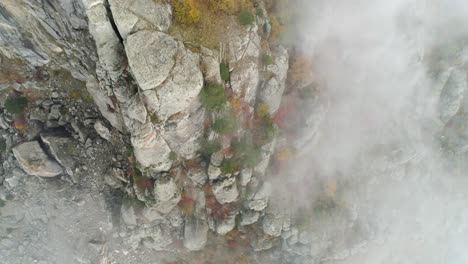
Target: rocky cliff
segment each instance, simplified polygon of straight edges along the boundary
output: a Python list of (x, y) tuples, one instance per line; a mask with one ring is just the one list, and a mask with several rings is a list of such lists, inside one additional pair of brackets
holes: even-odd
[[(345, 237), (349, 247), (357, 247), (366, 240), (356, 229), (371, 234), (372, 227), (362, 225), (352, 209), (338, 199), (336, 179), (326, 179), (319, 188), (313, 184), (314, 195), (310, 205), (294, 215), (288, 202), (297, 202), (292, 184), (305, 184), (272, 177), (280, 172), (289, 176), (288, 158), (294, 155), (305, 160), (321, 136), (322, 125), (332, 103), (321, 90), (327, 89), (327, 83), (313, 78), (310, 61), (297, 46), (284, 44), (278, 37), (279, 24), (271, 1), (109, 0), (3, 0), (0, 4), (0, 171), (0, 255), (9, 263), (321, 263), (325, 251), (339, 256), (349, 253), (340, 238)], [(437, 125), (444, 147), (452, 153), (465, 153), (467, 149), (465, 122), (467, 105), (466, 48), (457, 50), (458, 62), (446, 57), (433, 64), (437, 69), (433, 76), (436, 87), (433, 91), (438, 113)], [(341, 228), (323, 228), (322, 222), (338, 223)], [(276, 193), (275, 185), (285, 185), (289, 193)], [(382, 163), (392, 158), (385, 154)], [(313, 173), (307, 170), (299, 172), (306, 175)]]

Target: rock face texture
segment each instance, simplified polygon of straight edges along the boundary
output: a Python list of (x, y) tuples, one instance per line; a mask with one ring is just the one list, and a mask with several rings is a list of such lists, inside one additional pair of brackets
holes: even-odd
[[(258, 233), (279, 237), (281, 232), (267, 220), (262, 220), (269, 201), (270, 190), (264, 178), (276, 145), (276, 126), (271, 119), (280, 106), (288, 69), (288, 51), (280, 45), (266, 45), (270, 23), (262, 0), (257, 2), (265, 15), (250, 26), (242, 26), (236, 16), (224, 14), (229, 24), (218, 48), (208, 48), (202, 43), (195, 44), (174, 33), (181, 26), (173, 16), (174, 8), (167, 0), (77, 0), (23, 1), (25, 5), (18, 5), (17, 0), (5, 0), (0, 5), (0, 55), (10, 60), (20, 60), (30, 68), (36, 81), (31, 83), (14, 80), (10, 85), (20, 93), (33, 87), (45, 92), (47, 99), (29, 103), (24, 113), (0, 115), (0, 148), (4, 136), (7, 154), (11, 149), (14, 154), (3, 167), (17, 173), (3, 181), (10, 187), (21, 185), (21, 170), (12, 167), (16, 161), (27, 174), (44, 177), (61, 176), (60, 180), (87, 187), (83, 194), (76, 194), (77, 203), (92, 203), (90, 197), (103, 196), (95, 200), (97, 210), (101, 210), (102, 202), (109, 202), (103, 237), (80, 237), (74, 233), (78, 240), (95, 248), (98, 256), (75, 258), (72, 263), (107, 263), (107, 257), (115, 259), (127, 256), (117, 256), (106, 249), (106, 239), (112, 240), (113, 246), (135, 250), (144, 247), (151, 250), (184, 252), (204, 250), (212, 236), (237, 234), (238, 229), (259, 224)], [(25, 116), (28, 123), (27, 143), (19, 143), (20, 137), (13, 136), (11, 125), (18, 125)], [(204, 98), (209, 85), (216, 85), (218, 96)], [(262, 54), (272, 54), (273, 64), (265, 65), (261, 59)], [(255, 108), (262, 103), (268, 110), (259, 116)], [(218, 100), (214, 109), (206, 105), (209, 100)], [(72, 76), (55, 76), (63, 71)], [(179, 241), (183, 247), (177, 248)]]

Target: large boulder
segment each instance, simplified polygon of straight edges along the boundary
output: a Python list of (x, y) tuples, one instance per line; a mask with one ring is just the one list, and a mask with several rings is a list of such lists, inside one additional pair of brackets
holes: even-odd
[(42, 140), (48, 147), (50, 151), (54, 158), (64, 167), (67, 174), (72, 176), (73, 172), (77, 165), (77, 163), (74, 157), (76, 157), (80, 154), (77, 148), (77, 142), (68, 137), (50, 136), (41, 135)]
[(26, 142), (18, 145), (13, 148), (13, 153), (20, 165), (27, 174), (36, 176), (47, 177), (53, 177), (62, 174), (63, 170), (61, 166), (55, 161), (49, 158), (40, 145), (37, 141), (32, 141), (30, 142)]
[(162, 32), (146, 30), (141, 30), (127, 37), (125, 47), (130, 67), (133, 74), (141, 89), (144, 90), (153, 89), (162, 84), (166, 80), (175, 64), (175, 58), (178, 48), (177, 42), (170, 36)]
[(160, 1), (148, 0), (136, 0), (132, 1), (124, 0), (111, 0), (109, 1), (114, 20), (121, 36), (124, 40), (129, 35), (143, 29), (155, 29), (161, 31), (167, 31), (171, 24), (171, 8), (169, 4)]

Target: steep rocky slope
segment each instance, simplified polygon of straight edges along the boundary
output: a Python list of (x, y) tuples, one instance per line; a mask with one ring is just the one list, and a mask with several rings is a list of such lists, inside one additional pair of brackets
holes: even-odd
[[(314, 152), (334, 131), (333, 106), (339, 107), (326, 90), (333, 85), (312, 76), (314, 68), (308, 55), (298, 47), (285, 44), (278, 39), (278, 20), (270, 13), (273, 1), (240, 1), (229, 10), (213, 9), (209, 1), (119, 0), (3, 0), (0, 4), (0, 162), (0, 254), (5, 263), (315, 263), (343, 259), (371, 239), (375, 231), (372, 223), (362, 222), (360, 211), (345, 199), (355, 195), (345, 187), (354, 184), (337, 176), (340, 172), (322, 171), (321, 154)], [(466, 49), (458, 48), (454, 59), (447, 55), (432, 65), (440, 69), (432, 75), (436, 84), (433, 91), (439, 119), (435, 120), (444, 150), (458, 157), (466, 154)], [(412, 148), (397, 151), (376, 151), (362, 164), (357, 164), (355, 173), (391, 176), (414, 162)], [(293, 174), (327, 176), (310, 182)], [(309, 197), (295, 191), (299, 185), (310, 190)], [(179, 9), (182, 2), (194, 10)], [(437, 49), (434, 56), (444, 53)]]

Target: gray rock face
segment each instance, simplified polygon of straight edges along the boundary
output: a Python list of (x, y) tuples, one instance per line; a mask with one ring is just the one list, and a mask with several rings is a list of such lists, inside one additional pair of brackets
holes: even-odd
[(5, 0), (0, 3), (0, 53), (9, 58), (13, 59), (17, 58), (25, 61), (33, 66), (42, 66), (50, 61), (54, 61), (71, 72), (74, 77), (83, 80), (88, 73), (88, 71), (93, 65), (91, 58), (95, 56), (90, 46), (92, 45), (86, 30), (87, 25), (81, 1), (68, 0), (58, 1), (48, 1), (44, 3), (39, 1), (25, 0), (19, 5), (16, 0)]
[(234, 229), (236, 224), (235, 219), (238, 213), (238, 211), (230, 211), (228, 215), (221, 219), (217, 218), (216, 220), (215, 218), (215, 223), (216, 233), (220, 235), (225, 235)]
[(118, 28), (119, 32), (124, 40), (129, 35), (140, 30), (147, 29), (155, 29), (161, 31), (167, 31), (171, 24), (171, 8), (169, 4), (157, 2), (152, 0), (138, 0), (134, 1), (120, 0), (109, 0), (113, 16), (113, 17)]
[(192, 217), (187, 217), (185, 221), (184, 232), (184, 245), (188, 250), (193, 251), (197, 251), (203, 249), (207, 241), (208, 225), (205, 220), (202, 220), (198, 218)]
[(157, 90), (157, 94), (160, 103), (160, 107), (157, 113), (159, 117), (165, 120), (174, 114), (181, 112), (185, 112), (193, 105), (198, 103), (198, 96), (203, 86), (203, 77), (199, 67), (199, 56), (184, 48), (183, 44), (180, 43), (176, 63), (169, 77)]
[(265, 103), (269, 106), (269, 110), (270, 114), (274, 114), (279, 108), (281, 101), (282, 96), (284, 92), (286, 79), (289, 66), (289, 57), (287, 52), (284, 48), (280, 47), (278, 51), (274, 55), (274, 64), (268, 66), (266, 71), (271, 72), (272, 76), (265, 84), (261, 89), (259, 93), (259, 100)]
[(212, 189), (217, 201), (221, 204), (230, 203), (236, 201), (239, 196), (239, 194), (236, 183), (235, 177), (231, 177), (214, 183)]
[(444, 123), (448, 122), (458, 111), (462, 103), (464, 94), (468, 85), (467, 80), (467, 74), (462, 70), (454, 68), (450, 75), (441, 92), (440, 96), (439, 109), (441, 121)]
[(166, 171), (170, 169), (172, 165), (172, 161), (170, 158), (171, 149), (169, 147), (167, 143), (164, 139), (149, 123), (145, 125), (140, 127), (140, 129), (136, 130), (135, 129), (135, 133), (132, 138), (132, 144), (134, 147), (134, 152), (136, 159), (140, 162), (142, 166), (147, 167), (151, 167), (155, 171)]
[(135, 94), (130, 100), (128, 110), (128, 116), (133, 119), (140, 122), (141, 123), (146, 123), (147, 111), (142, 101), (139, 96), (139, 94)]
[(63, 171), (62, 167), (56, 162), (50, 159), (46, 154), (37, 141), (32, 141), (30, 142), (26, 142), (16, 146), (13, 149), (13, 153), (20, 165), (27, 174), (36, 176), (47, 177), (53, 177), (61, 174)]
[(258, 189), (251, 200), (247, 202), (247, 206), (251, 209), (257, 211), (261, 211), (265, 209), (267, 207), (270, 194), (271, 194), (272, 189), (271, 185), (267, 182), (264, 182)]
[(256, 98), (258, 85), (260, 80), (258, 62), (255, 60), (245, 60), (235, 66), (233, 71), (231, 75), (231, 83), (233, 91), (239, 96), (243, 95), (245, 101), (251, 105), (254, 103)]
[(163, 178), (159, 178), (155, 180), (154, 187), (154, 196), (156, 201), (155, 205), (160, 212), (165, 214), (170, 212), (177, 204), (181, 198), (181, 194), (179, 189), (177, 185), (172, 177), (165, 177)]
[(202, 46), (201, 51), (202, 55), (201, 59), (204, 79), (208, 82), (215, 83), (221, 83), (222, 81), (220, 74), (220, 65), (219, 60), (220, 62), (219, 56), (216, 52)]
[(175, 64), (175, 57), (178, 47), (177, 42), (170, 36), (164, 33), (155, 31), (141, 30), (127, 37), (125, 48), (131, 69), (139, 85), (142, 90), (154, 89), (162, 83), (168, 77), (169, 73)]
[(106, 140), (110, 140), (111, 137), (111, 133), (109, 129), (104, 125), (102, 121), (99, 120), (95, 122), (94, 127), (94, 128), (99, 135), (100, 136)]
[(124, 130), (124, 124), (122, 117), (116, 112), (117, 107), (105, 91), (101, 90), (97, 81), (95, 77), (90, 76), (87, 81), (86, 86), (87, 90), (93, 98), (94, 102), (98, 107), (100, 112), (110, 123), (114, 127), (120, 131)]
[(267, 214), (263, 219), (262, 224), (264, 232), (269, 235), (273, 237), (279, 237), (281, 234), (283, 227), (283, 219), (272, 214)]
[(177, 119), (172, 121), (167, 121), (162, 131), (162, 135), (172, 150), (173, 151), (185, 159), (190, 159), (194, 158), (199, 148), (199, 138), (202, 137), (203, 132), (204, 110), (199, 110), (199, 111), (185, 115), (181, 119)]
[(89, 23), (89, 29), (91, 34), (95, 40), (100, 63), (109, 75), (112, 80), (118, 80), (124, 69), (124, 64), (123, 47), (119, 39), (110, 22), (104, 2), (100, 0), (85, 0), (84, 3)]
[(244, 210), (246, 211), (242, 211), (240, 215), (241, 215), (241, 220), (239, 224), (242, 226), (244, 226), (256, 223), (259, 219), (260, 215), (260, 213), (252, 210)]
[(48, 136), (41, 136), (41, 138), (45, 144), (49, 147), (51, 153), (54, 157), (65, 169), (68, 175), (73, 175), (73, 172), (76, 167), (76, 160), (72, 157), (77, 157), (79, 153), (76, 149), (77, 142), (69, 138), (64, 137)]
[(204, 168), (199, 167), (201, 168), (192, 168), (187, 171), (187, 176), (197, 185), (204, 185), (206, 182), (208, 178), (207, 174), (204, 169)]
[(208, 166), (207, 173), (210, 180), (214, 180), (218, 178), (221, 174), (222, 172), (220, 168), (215, 166), (211, 164)]
[(240, 173), (238, 178), (239, 182), (240, 185), (245, 187), (246, 186), (247, 186), (250, 181), (252, 177), (252, 169), (250, 168), (246, 168), (248, 169), (243, 169)]

